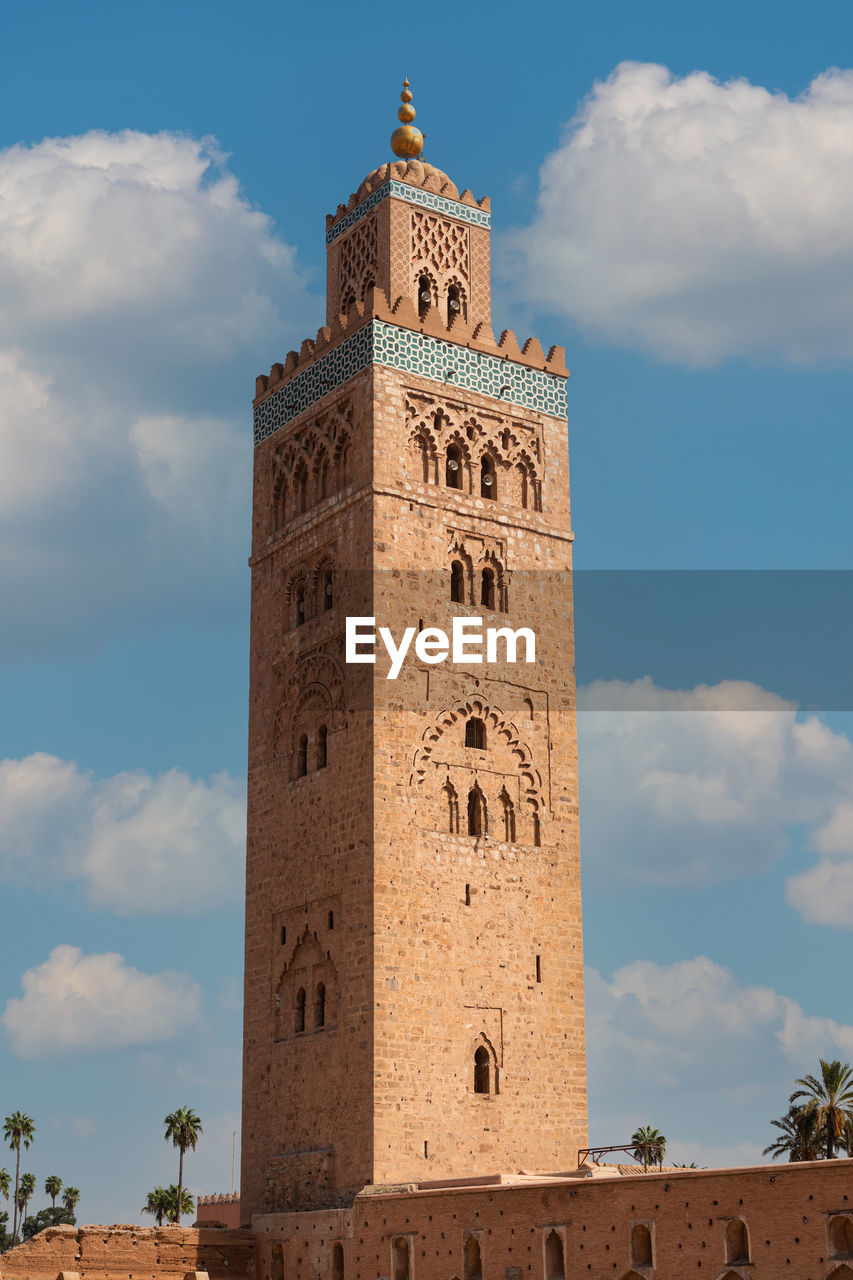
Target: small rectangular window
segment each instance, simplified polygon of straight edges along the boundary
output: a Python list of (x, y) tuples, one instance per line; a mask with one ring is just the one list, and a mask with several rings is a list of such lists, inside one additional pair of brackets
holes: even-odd
[(537, 954), (535, 963), (536, 967), (536, 982), (540, 984), (542, 980), (541, 975), (541, 957)]
[(465, 905), (470, 907), (471, 903), (470, 885), (466, 883), (465, 888)]
[(281, 945), (286, 945), (286, 927), (281, 925)]
[(334, 930), (334, 913), (331, 909), (328, 913), (328, 926), (329, 930)]

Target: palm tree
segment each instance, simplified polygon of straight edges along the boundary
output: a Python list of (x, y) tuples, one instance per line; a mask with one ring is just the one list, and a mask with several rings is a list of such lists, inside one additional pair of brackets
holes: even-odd
[[(179, 1188), (172, 1183), (166, 1193), (168, 1208), (168, 1216), (170, 1221), (179, 1224), (178, 1204), (179, 1200)], [(180, 1194), (180, 1213), (187, 1214), (192, 1214), (194, 1209), (194, 1201), (192, 1195), (185, 1189), (181, 1189)]]
[(650, 1126), (640, 1126), (631, 1136), (631, 1142), (635, 1144), (634, 1157), (642, 1161), (645, 1169), (649, 1164), (657, 1164), (662, 1168), (666, 1139), (657, 1129)]
[(33, 1141), (35, 1130), (33, 1119), (20, 1111), (15, 1111), (4, 1120), (3, 1138), (16, 1153), (15, 1187), (13, 1205), (13, 1227), (12, 1240), (13, 1244), (17, 1243), (18, 1209), (19, 1177), (20, 1154), (21, 1144), (27, 1150)]
[(805, 1099), (803, 1110), (813, 1111), (819, 1124), (825, 1129), (826, 1149), (826, 1159), (833, 1159), (836, 1144), (843, 1140), (846, 1128), (853, 1118), (853, 1068), (848, 1064), (835, 1060), (828, 1062), (820, 1058), (821, 1078), (810, 1075), (795, 1081), (801, 1087), (791, 1095), (790, 1103)]
[(177, 1214), (176, 1221), (179, 1226), (181, 1212), (187, 1212), (183, 1208), (183, 1160), (185, 1151), (189, 1148), (195, 1150), (198, 1139), (203, 1132), (200, 1117), (190, 1108), (184, 1107), (166, 1116), (164, 1121), (166, 1141), (172, 1140), (172, 1145), (179, 1148), (179, 1178), (176, 1194)]
[(53, 1208), (55, 1208), (55, 1199), (62, 1189), (62, 1183), (60, 1179), (57, 1175), (51, 1175), (46, 1178), (44, 1185), (45, 1193), (50, 1196)]
[(73, 1215), (77, 1204), (80, 1198), (80, 1192), (77, 1188), (70, 1186), (66, 1186), (63, 1191), (62, 1196), (62, 1203), (69, 1213)]
[(143, 1208), (142, 1212), (151, 1214), (156, 1217), (158, 1227), (162, 1226), (164, 1217), (168, 1216), (170, 1208), (170, 1199), (168, 1190), (162, 1186), (158, 1186), (148, 1193), (146, 1204)]
[(36, 1189), (37, 1182), (35, 1174), (30, 1173), (26, 1173), (20, 1176), (20, 1184), (18, 1192), (18, 1207), (20, 1211), (20, 1217), (19, 1221), (22, 1222), (25, 1216), (28, 1203)]
[(819, 1124), (815, 1111), (791, 1105), (785, 1116), (778, 1120), (771, 1121), (772, 1125), (782, 1131), (782, 1135), (762, 1151), (763, 1156), (769, 1154), (775, 1159), (786, 1155), (790, 1162), (809, 1161), (821, 1158), (824, 1139), (823, 1127)]
[(11, 1188), (11, 1179), (9, 1174), (5, 1168), (0, 1169), (0, 1195), (8, 1201)]

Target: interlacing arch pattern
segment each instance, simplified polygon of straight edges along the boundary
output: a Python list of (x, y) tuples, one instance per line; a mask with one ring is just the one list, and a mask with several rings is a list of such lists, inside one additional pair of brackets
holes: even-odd
[(352, 436), (352, 407), (348, 401), (344, 400), (289, 436), (277, 451), (274, 464), (273, 503), (273, 529), (277, 531), (344, 487), (347, 481), (347, 457)]
[(377, 228), (375, 215), (356, 224), (353, 230), (341, 241), (340, 264), (340, 289), (341, 311), (345, 312), (356, 301), (363, 301), (368, 289), (375, 284), (377, 267)]
[(412, 210), (412, 261), (416, 278), (423, 266), (428, 266), (441, 277), (452, 275), (470, 281), (469, 242), (469, 230), (467, 226), (456, 223), (429, 212)]
[(520, 799), (527, 810), (541, 816), (544, 810), (542, 778), (539, 770), (535, 767), (530, 749), (522, 739), (518, 729), (499, 708), (490, 706), (485, 700), (475, 696), (466, 700), (460, 700), (454, 706), (443, 711), (424, 732), (421, 743), (414, 755), (409, 785), (420, 788), (429, 774), (439, 763), (435, 756), (445, 734), (452, 733), (464, 741), (464, 725), (473, 717), (483, 721), (486, 728), (486, 738), (491, 748), (501, 743), (510, 751), (518, 778)]
[(486, 425), (476, 413), (453, 414), (447, 407), (406, 400), (407, 442), (411, 477), (419, 481), (451, 487), (476, 496), (480, 494), (483, 460), (490, 464), (496, 479), (496, 501), (538, 511), (542, 511), (541, 439), (523, 440), (508, 425), (500, 429), (492, 418)]

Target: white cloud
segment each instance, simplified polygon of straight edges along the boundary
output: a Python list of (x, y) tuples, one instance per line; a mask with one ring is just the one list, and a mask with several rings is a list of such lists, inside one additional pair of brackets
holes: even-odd
[[(585, 972), (591, 1141), (608, 1141), (600, 1135), (613, 1132), (613, 1097), (619, 1098), (618, 1132), (628, 1136), (639, 1123), (652, 1123), (670, 1139), (669, 1157), (704, 1164), (753, 1163), (774, 1135), (769, 1121), (783, 1112), (795, 1078), (815, 1069), (818, 1057), (849, 1059), (853, 1050), (853, 1026), (808, 1015), (798, 1003), (768, 987), (744, 985), (729, 971), (703, 956), (664, 965), (639, 960), (616, 970), (609, 981), (592, 968)], [(712, 1126), (718, 1138), (718, 1148), (709, 1147), (696, 1136)]]
[[(663, 690), (647, 678), (633, 682), (595, 682), (579, 691), (579, 769), (585, 872), (587, 883), (620, 881), (633, 884), (697, 886), (766, 872), (788, 846), (791, 825), (805, 826), (808, 842), (822, 858), (818, 866), (789, 882), (789, 900), (806, 918), (853, 928), (853, 862), (827, 861), (823, 855), (853, 853), (853, 743), (812, 716), (800, 721), (795, 705), (751, 683), (728, 681), (689, 690)], [(831, 877), (834, 897), (824, 901), (823, 886)]]
[(141, 771), (121, 773), (104, 780), (44, 752), (20, 760), (0, 760), (0, 872), (6, 878), (28, 883), (80, 882), (91, 904), (125, 914), (182, 912), (197, 913), (221, 906), (239, 896), (245, 835), (245, 797), (243, 787), (224, 773), (202, 782), (176, 769), (155, 777)]
[(730, 357), (756, 357), (797, 361), (846, 360), (853, 354), (853, 71), (826, 70), (796, 100), (739, 79), (720, 84), (704, 71), (678, 77), (659, 65), (624, 62), (595, 87), (568, 125), (563, 142), (542, 166), (538, 212), (531, 226), (509, 238), (518, 280), (534, 302), (549, 307), (593, 335), (639, 347), (662, 358), (708, 366)]
[(206, 616), (227, 609), (243, 586), (249, 508), (253, 377), (307, 332), (317, 304), (308, 300), (293, 249), (276, 236), (270, 218), (250, 206), (211, 140), (129, 132), (113, 135), (99, 132), (0, 151), (0, 593), (15, 604), (3, 621), (5, 654), (94, 645), (111, 633), (155, 615)]
[(52, 1053), (69, 1053), (119, 1049), (170, 1039), (197, 1020), (201, 1006), (201, 988), (185, 974), (169, 971), (154, 975), (144, 974), (128, 965), (122, 956), (115, 953), (85, 955), (78, 947), (56, 946), (45, 963), (25, 972), (21, 980), (24, 996), (8, 1000), (1, 1022), (11, 1038), (14, 1051), (19, 1057), (32, 1058)]
[(816, 866), (789, 879), (786, 886), (786, 896), (788, 903), (798, 911), (807, 922), (849, 929), (853, 928), (853, 860), (841, 861), (821, 859)]

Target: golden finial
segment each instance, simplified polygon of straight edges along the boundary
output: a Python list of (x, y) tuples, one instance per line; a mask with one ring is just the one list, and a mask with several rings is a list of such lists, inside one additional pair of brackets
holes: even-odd
[(403, 105), (398, 109), (398, 118), (401, 122), (401, 126), (395, 129), (391, 137), (391, 147), (394, 154), (401, 158), (415, 158), (421, 154), (423, 147), (423, 135), (411, 122), (415, 119), (416, 113), (415, 108), (411, 105), (412, 95), (407, 77), (404, 81), (403, 91), (400, 96)]

